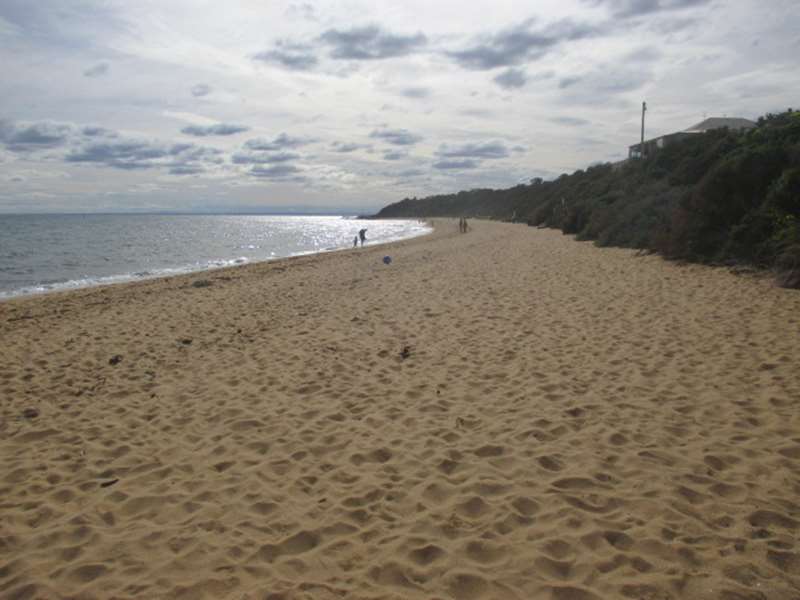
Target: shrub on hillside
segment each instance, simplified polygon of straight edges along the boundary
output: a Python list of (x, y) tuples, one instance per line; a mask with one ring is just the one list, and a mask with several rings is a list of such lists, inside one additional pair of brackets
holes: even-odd
[(521, 221), (537, 226), (546, 225), (603, 245), (617, 245), (656, 250), (669, 258), (703, 261), (747, 262), (779, 268), (784, 282), (792, 283), (797, 277), (800, 242), (800, 113), (789, 111), (760, 118), (758, 127), (743, 133), (723, 129), (689, 136), (643, 159), (596, 165), (550, 181), (532, 180), (530, 185), (520, 185), (504, 190), (478, 190), (405, 201), (385, 208), (377, 217), (474, 216)]

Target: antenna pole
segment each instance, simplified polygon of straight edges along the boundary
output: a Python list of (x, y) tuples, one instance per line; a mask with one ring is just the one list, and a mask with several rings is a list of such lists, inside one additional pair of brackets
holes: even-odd
[(640, 151), (641, 157), (645, 156), (644, 136), (645, 132), (645, 114), (647, 109), (646, 102), (642, 102), (642, 115), (641, 132), (641, 136)]

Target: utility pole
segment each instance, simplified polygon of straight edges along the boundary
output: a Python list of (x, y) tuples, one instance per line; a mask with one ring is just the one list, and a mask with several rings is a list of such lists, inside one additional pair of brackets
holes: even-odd
[(642, 106), (642, 115), (641, 132), (640, 155), (643, 158), (645, 155), (644, 137), (645, 129), (645, 114), (647, 109), (646, 102), (643, 101)]

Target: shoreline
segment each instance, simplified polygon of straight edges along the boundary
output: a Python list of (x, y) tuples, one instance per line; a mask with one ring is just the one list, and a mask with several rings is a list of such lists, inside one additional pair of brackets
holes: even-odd
[[(194, 270), (183, 271), (168, 275), (162, 274), (138, 277), (127, 274), (104, 276), (104, 278), (120, 278), (119, 281), (86, 284), (69, 287), (23, 293), (9, 292), (0, 293), (0, 305), (11, 300), (26, 299), (54, 294), (67, 293), (112, 286), (135, 284), (149, 281), (167, 279), (178, 277), (192, 276), (254, 265), (259, 265), (276, 262), (340, 252), (355, 249), (349, 246), (344, 246), (340, 248), (332, 248), (273, 258), (248, 261), (238, 264), (201, 268)], [(376, 243), (366, 246), (371, 247), (385, 246), (434, 234), (430, 219), (413, 219), (428, 224), (430, 231), (403, 239)], [(2, 296), (2, 293), (7, 293), (15, 295)], [(174, 267), (175, 271), (181, 267)], [(62, 282), (61, 285), (71, 282)], [(410, 219), (397, 219), (401, 220), (412, 220)]]
[(472, 231), (459, 235), (455, 220), (436, 220), (434, 233), (390, 244), (259, 263), (193, 274), (0, 302), (0, 450), (6, 469), (0, 477), (0, 596), (47, 598), (349, 599), (588, 600), (649, 597), (685, 600), (748, 597), (794, 600), (800, 587), (800, 420), (796, 398), (800, 397), (800, 298), (796, 293), (710, 267), (674, 264), (627, 250), (576, 243), (559, 232), (488, 221), (471, 221)]

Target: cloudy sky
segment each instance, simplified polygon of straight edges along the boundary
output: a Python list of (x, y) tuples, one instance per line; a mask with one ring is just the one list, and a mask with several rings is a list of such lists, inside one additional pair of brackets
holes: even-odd
[(757, 116), (799, 105), (800, 3), (796, 0), (624, 0), (358, 1), (305, 2), (190, 0), (0, 0), (0, 212), (57, 212), (171, 210), (371, 210), (405, 197), (483, 187), (508, 187), (538, 176), (549, 178), (598, 162), (622, 160), (639, 135), (641, 101), (648, 100), (647, 137), (687, 128), (707, 116)]

